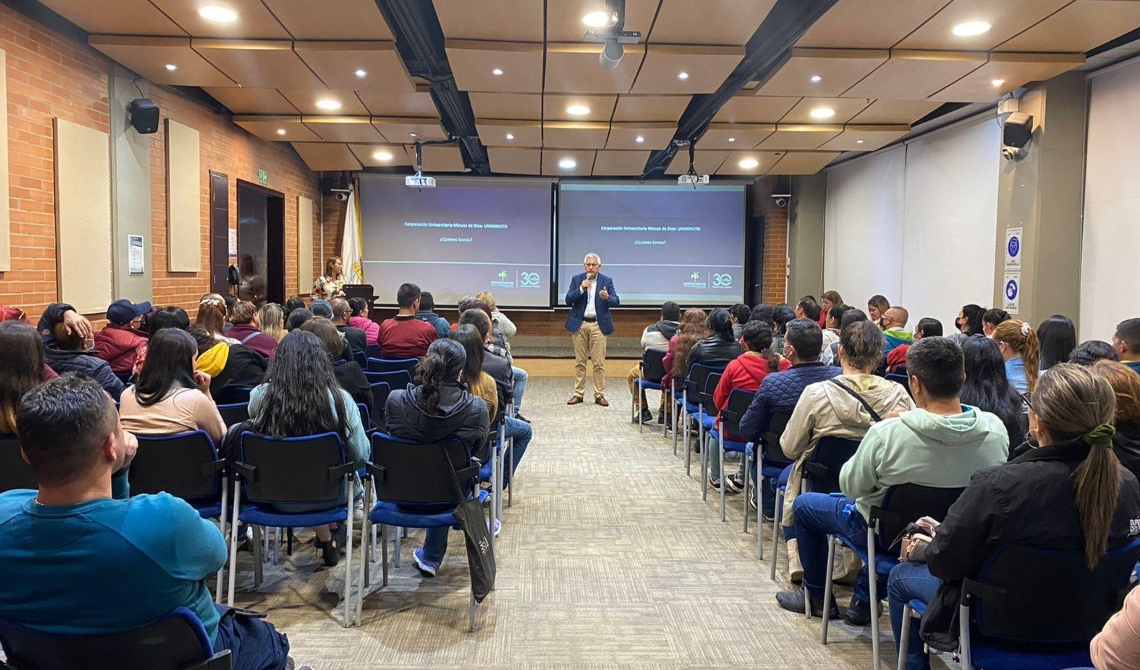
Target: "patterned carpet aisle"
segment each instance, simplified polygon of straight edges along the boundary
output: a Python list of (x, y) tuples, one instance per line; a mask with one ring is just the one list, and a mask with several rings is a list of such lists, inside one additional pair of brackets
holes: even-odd
[[(717, 495), (702, 503), (696, 469), (690, 479), (656, 424), (640, 435), (629, 423), (629, 393), (622, 379), (609, 379), (609, 409), (590, 404), (566, 407), (573, 383), (567, 379), (531, 378), (524, 409), (537, 433), (519, 473), (513, 507), (507, 510), (498, 546), (499, 576), (497, 590), (480, 607), (476, 633), (467, 633), (468, 575), (461, 534), (453, 531), (445, 563), (435, 579), (422, 580), (411, 563), (411, 552), (423, 539), (415, 530), (403, 544), (403, 561), (385, 591), (374, 591), (364, 601), (362, 626), (343, 630), (338, 594), (343, 591), (343, 565), (330, 570), (320, 566), (313, 549), (305, 543), (277, 566), (267, 565), (261, 591), (252, 592), (251, 553), (240, 553), (238, 605), (263, 610), (290, 637), (298, 664), (310, 664), (317, 670), (466, 667), (471, 668), (868, 668), (871, 664), (870, 629), (832, 623), (829, 646), (818, 644), (819, 622), (779, 610), (773, 598), (783, 583), (768, 580), (768, 563), (756, 560), (755, 526), (741, 533), (741, 496), (730, 496), (727, 524), (719, 522)], [(888, 617), (884, 616), (884, 662), (893, 663)], [(844, 606), (850, 591), (841, 587), (837, 595)]]

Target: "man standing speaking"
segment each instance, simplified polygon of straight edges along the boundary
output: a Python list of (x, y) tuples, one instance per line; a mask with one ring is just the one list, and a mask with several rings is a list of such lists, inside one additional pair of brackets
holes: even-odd
[(605, 387), (605, 375), (606, 337), (614, 332), (614, 328), (610, 308), (620, 303), (611, 278), (600, 273), (601, 265), (600, 257), (594, 253), (588, 253), (584, 260), (584, 272), (573, 276), (565, 300), (570, 309), (565, 328), (572, 334), (576, 361), (575, 370), (575, 392), (566, 404), (571, 405), (582, 403), (585, 392), (585, 377), (587, 356), (592, 360), (595, 403), (604, 407), (610, 406), (604, 395)]

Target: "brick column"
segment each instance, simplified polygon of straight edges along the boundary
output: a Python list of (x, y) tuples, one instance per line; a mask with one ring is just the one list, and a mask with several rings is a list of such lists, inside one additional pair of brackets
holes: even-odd
[(788, 206), (778, 207), (771, 196), (775, 182), (775, 178), (762, 178), (757, 180), (754, 192), (753, 213), (764, 217), (763, 242), (763, 254), (761, 266), (761, 298), (764, 303), (775, 305), (787, 301), (788, 217)]

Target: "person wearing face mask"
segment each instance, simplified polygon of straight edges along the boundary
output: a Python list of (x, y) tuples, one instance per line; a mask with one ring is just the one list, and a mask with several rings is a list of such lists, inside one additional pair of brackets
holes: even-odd
[(582, 403), (585, 395), (585, 375), (587, 358), (591, 358), (594, 389), (594, 402), (604, 407), (610, 406), (605, 397), (605, 374), (606, 338), (615, 331), (610, 309), (621, 304), (611, 278), (600, 273), (601, 265), (600, 257), (595, 253), (588, 253), (584, 259), (584, 272), (572, 277), (564, 302), (571, 308), (564, 327), (572, 334), (575, 354), (575, 393), (567, 402), (568, 406)]

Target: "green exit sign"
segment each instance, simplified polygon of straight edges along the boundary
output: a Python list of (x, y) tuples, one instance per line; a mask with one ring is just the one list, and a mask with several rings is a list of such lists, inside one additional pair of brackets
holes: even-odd
[(268, 185), (268, 174), (266, 170), (258, 169), (258, 180), (259, 184), (264, 186)]

